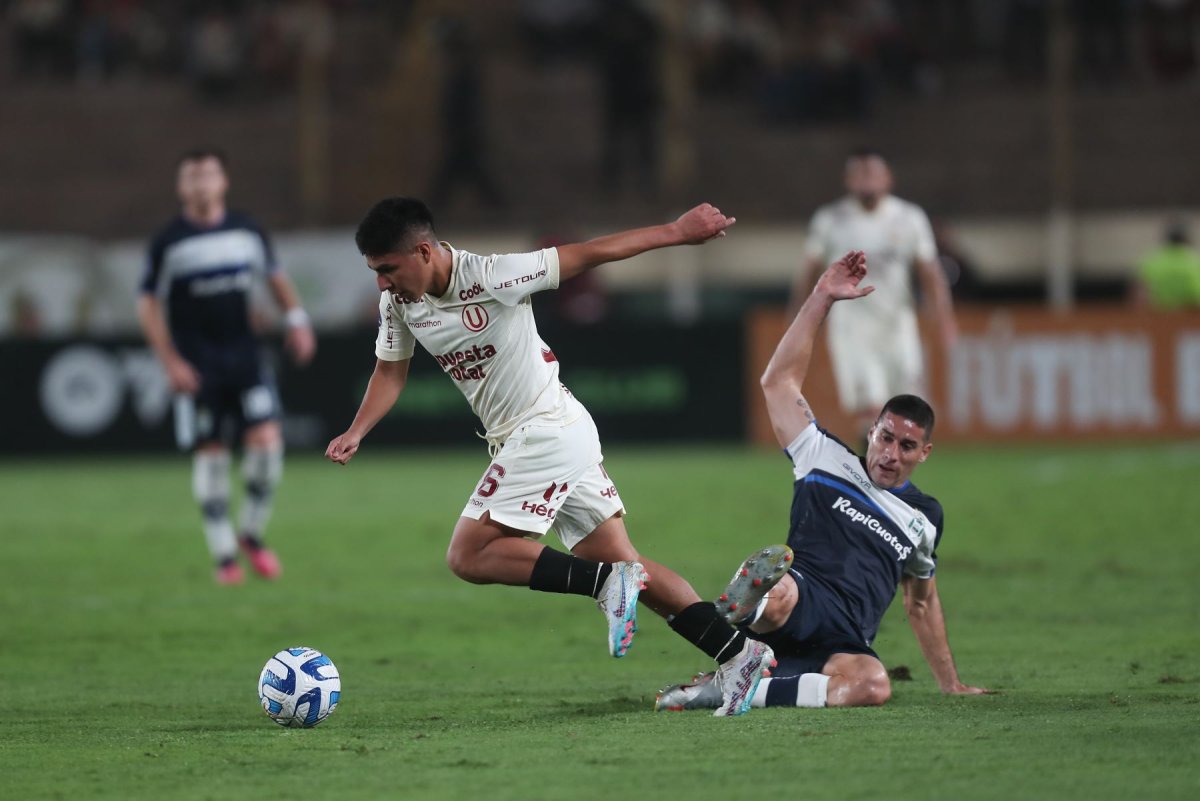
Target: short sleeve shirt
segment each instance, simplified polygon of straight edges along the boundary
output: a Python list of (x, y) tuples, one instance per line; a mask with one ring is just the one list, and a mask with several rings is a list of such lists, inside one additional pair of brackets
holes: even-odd
[(410, 359), (417, 341), (429, 352), (464, 395), (487, 430), (487, 439), (499, 443), (521, 426), (536, 419), (547, 424), (566, 424), (577, 418), (584, 410), (560, 383), (558, 359), (537, 332), (530, 295), (559, 286), (559, 260), (556, 248), (521, 254), (480, 256), (442, 244), (452, 251), (451, 283), (442, 297), (427, 295), (413, 302), (388, 293), (381, 294), (376, 356), (383, 361)]
[(175, 343), (190, 358), (225, 345), (250, 341), (254, 338), (250, 322), (250, 293), (256, 276), (273, 273), (278, 269), (270, 241), (261, 227), (247, 215), (230, 210), (218, 225), (208, 228), (198, 227), (180, 215), (158, 232), (149, 245), (145, 269), (139, 287), (142, 293), (156, 294), (165, 288), (168, 324)]
[(806, 578), (822, 584), (835, 593), (870, 643), (903, 575), (932, 578), (936, 563), (935, 549), (942, 535), (943, 515), (941, 504), (909, 483), (891, 490), (878, 487), (869, 478), (863, 461), (841, 442), (813, 422), (785, 450), (793, 465), (795, 482), (788, 544), (795, 553), (794, 567)]

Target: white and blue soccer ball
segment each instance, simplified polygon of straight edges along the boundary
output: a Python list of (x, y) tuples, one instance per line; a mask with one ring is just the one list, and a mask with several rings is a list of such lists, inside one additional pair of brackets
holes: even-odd
[(269, 659), (259, 676), (258, 693), (264, 712), (280, 726), (309, 728), (318, 725), (335, 710), (340, 698), (341, 685), (338, 670), (329, 657), (314, 649), (306, 647), (294, 647), (279, 652)]

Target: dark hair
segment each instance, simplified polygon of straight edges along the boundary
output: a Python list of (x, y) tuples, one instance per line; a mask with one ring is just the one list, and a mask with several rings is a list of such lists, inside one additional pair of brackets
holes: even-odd
[(887, 401), (880, 413), (880, 417), (889, 412), (897, 416), (909, 420), (924, 429), (926, 441), (931, 440), (935, 423), (935, 415), (931, 406), (923, 399), (917, 396), (909, 394), (901, 394), (893, 397)]
[(227, 169), (228, 160), (224, 152), (216, 147), (196, 147), (183, 152), (178, 159), (176, 164), (177, 168), (188, 162), (199, 161), (211, 158), (217, 160), (223, 169)]
[(377, 202), (359, 224), (354, 238), (360, 253), (366, 256), (380, 256), (395, 251), (405, 244), (405, 239), (415, 234), (418, 238), (435, 237), (433, 217), (427, 206), (420, 200), (403, 197), (393, 197)]

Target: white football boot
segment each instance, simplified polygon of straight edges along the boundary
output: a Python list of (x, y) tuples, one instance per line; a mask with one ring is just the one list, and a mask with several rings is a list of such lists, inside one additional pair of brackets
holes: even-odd
[(637, 629), (637, 600), (649, 577), (642, 563), (626, 561), (612, 562), (612, 571), (601, 588), (596, 604), (608, 619), (608, 640), (610, 656), (621, 657), (627, 653)]

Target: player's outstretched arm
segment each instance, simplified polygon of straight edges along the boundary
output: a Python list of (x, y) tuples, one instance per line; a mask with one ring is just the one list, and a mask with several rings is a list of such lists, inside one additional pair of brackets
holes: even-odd
[(873, 291), (873, 287), (859, 285), (866, 275), (866, 259), (862, 251), (851, 251), (829, 266), (821, 276), (784, 334), (760, 380), (773, 428), (780, 445), (786, 448), (815, 418), (802, 393), (817, 332), (835, 301), (859, 298)]
[(367, 433), (387, 414), (398, 399), (406, 383), (410, 360), (388, 361), (377, 358), (377, 363), (358, 411), (349, 429), (329, 443), (325, 455), (330, 460), (344, 465), (354, 456)]
[(906, 575), (902, 581), (905, 608), (912, 628), (927, 662), (942, 691), (951, 694), (988, 694), (990, 690), (966, 685), (960, 681), (947, 638), (944, 617), (934, 578), (922, 579)]
[(724, 236), (726, 230), (736, 222), (736, 218), (726, 216), (710, 204), (704, 203), (690, 210), (671, 223), (630, 230), (558, 247), (560, 280), (566, 280), (594, 267), (610, 262), (624, 260), (653, 249), (688, 244), (702, 244), (712, 239)]
[(948, 352), (956, 342), (958, 333), (949, 283), (941, 266), (936, 260), (920, 259), (916, 261), (918, 274), (930, 312), (936, 321), (942, 345)]

